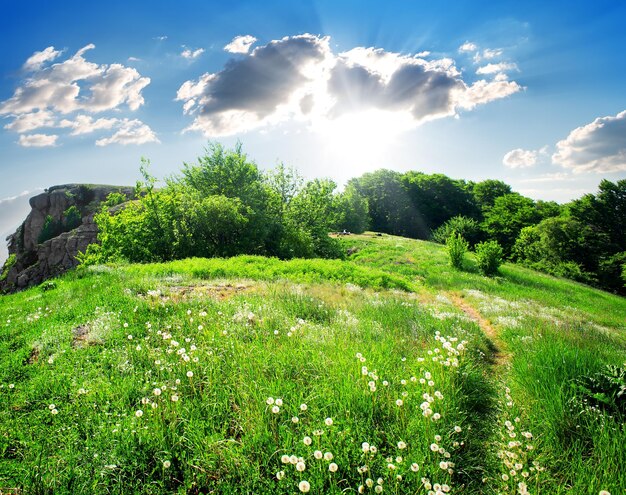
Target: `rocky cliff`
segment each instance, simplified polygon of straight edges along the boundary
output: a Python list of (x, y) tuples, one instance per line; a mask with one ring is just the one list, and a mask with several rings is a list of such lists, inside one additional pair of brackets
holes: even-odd
[(41, 194), (30, 198), (31, 211), (16, 232), (7, 238), (9, 257), (0, 277), (0, 292), (10, 292), (36, 285), (49, 278), (60, 274), (77, 265), (76, 254), (85, 251), (88, 245), (97, 241), (97, 227), (94, 222), (93, 217), (109, 194), (114, 192), (123, 194), (128, 199), (134, 198), (134, 188), (121, 186), (75, 184), (52, 186)]

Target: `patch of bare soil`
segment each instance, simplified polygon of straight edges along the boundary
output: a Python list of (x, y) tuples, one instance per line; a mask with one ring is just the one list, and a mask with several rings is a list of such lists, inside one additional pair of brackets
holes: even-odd
[(175, 302), (181, 300), (203, 298), (212, 298), (220, 301), (225, 300), (242, 293), (250, 291), (254, 288), (252, 285), (240, 284), (229, 284), (209, 285), (192, 285), (167, 287), (161, 295), (161, 299)]
[(448, 292), (446, 295), (456, 307), (472, 320), (477, 323), (480, 328), (487, 337), (491, 343), (492, 359), (495, 365), (500, 366), (508, 364), (511, 359), (511, 354), (503, 351), (504, 345), (497, 330), (493, 327), (489, 321), (481, 315), (479, 311), (466, 301), (464, 298), (453, 292)]
[(90, 328), (88, 325), (79, 325), (72, 330), (72, 347), (84, 347), (89, 345), (88, 336), (89, 336)]

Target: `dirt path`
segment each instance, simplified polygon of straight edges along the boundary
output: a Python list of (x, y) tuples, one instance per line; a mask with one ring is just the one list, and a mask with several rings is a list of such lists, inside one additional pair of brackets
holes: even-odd
[(476, 322), (487, 337), (491, 343), (492, 359), (494, 365), (501, 366), (508, 364), (512, 357), (510, 353), (503, 351), (505, 347), (503, 342), (500, 337), (498, 332), (487, 319), (482, 316), (478, 310), (471, 305), (461, 296), (457, 293), (453, 292), (447, 292), (446, 296), (451, 300), (453, 304), (471, 319)]

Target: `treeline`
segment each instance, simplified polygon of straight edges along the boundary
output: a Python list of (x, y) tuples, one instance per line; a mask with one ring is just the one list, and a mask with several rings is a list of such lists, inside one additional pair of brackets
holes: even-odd
[(626, 274), (626, 179), (615, 183), (602, 179), (597, 194), (588, 194), (563, 206), (551, 201), (536, 201), (512, 191), (510, 186), (499, 180), (486, 180), (478, 183), (453, 179), (441, 174), (426, 174), (413, 171), (402, 173), (386, 170), (380, 170), (351, 180), (347, 183), (367, 200), (372, 230), (421, 239), (430, 239), (443, 243), (453, 234), (460, 234), (472, 246), (485, 241), (497, 241), (502, 248), (505, 258), (553, 275), (562, 276), (624, 294)]
[(180, 173), (167, 179), (165, 187), (158, 189), (144, 162), (141, 168), (143, 180), (137, 183), (137, 200), (113, 209), (124, 198), (113, 195), (96, 218), (101, 244), (91, 246), (83, 259), (87, 264), (121, 259), (133, 262), (164, 261), (195, 256), (206, 257), (258, 254), (282, 258), (343, 257), (340, 242), (328, 236), (331, 231), (362, 232), (368, 228), (375, 231), (444, 243), (452, 235), (460, 234), (472, 247), (484, 241), (498, 241), (505, 258), (551, 274), (567, 277), (623, 294), (626, 263), (626, 180), (614, 183), (603, 179), (596, 195), (590, 194), (564, 205), (553, 202), (535, 201), (512, 191), (505, 182), (494, 180), (475, 182), (452, 179), (444, 175), (380, 170), (350, 180), (342, 192), (337, 192), (336, 184), (328, 179), (302, 180), (295, 170), (281, 165), (265, 173), (243, 153), (240, 145), (229, 151), (218, 144), (211, 144), (195, 164), (184, 164)]
[(243, 153), (240, 144), (230, 151), (217, 144), (212, 144), (195, 164), (184, 164), (180, 173), (167, 179), (165, 188), (155, 189), (156, 179), (149, 174), (146, 160), (141, 165), (143, 180), (137, 183), (136, 195), (139, 199), (116, 208), (124, 199), (122, 195), (111, 195), (101, 211), (94, 217), (99, 229), (100, 245), (91, 245), (81, 261), (88, 264), (120, 260), (135, 262), (165, 261), (190, 257), (226, 257), (241, 254), (256, 254), (283, 258), (339, 258), (344, 255), (339, 241), (328, 236), (329, 232), (340, 228), (362, 233), (368, 226), (367, 201), (351, 187), (337, 194), (335, 182), (328, 179), (315, 179), (305, 183), (296, 171), (281, 164), (266, 174)]

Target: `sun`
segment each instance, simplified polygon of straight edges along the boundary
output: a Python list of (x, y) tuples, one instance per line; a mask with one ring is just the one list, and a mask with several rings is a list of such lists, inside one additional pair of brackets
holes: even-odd
[(333, 162), (341, 164), (342, 168), (349, 168), (353, 170), (361, 170), (384, 166), (391, 148), (396, 145), (401, 137), (415, 125), (411, 116), (401, 112), (396, 112), (376, 110), (365, 110), (343, 115), (335, 119), (325, 119), (314, 124), (313, 128), (319, 136), (321, 141), (320, 153)]

